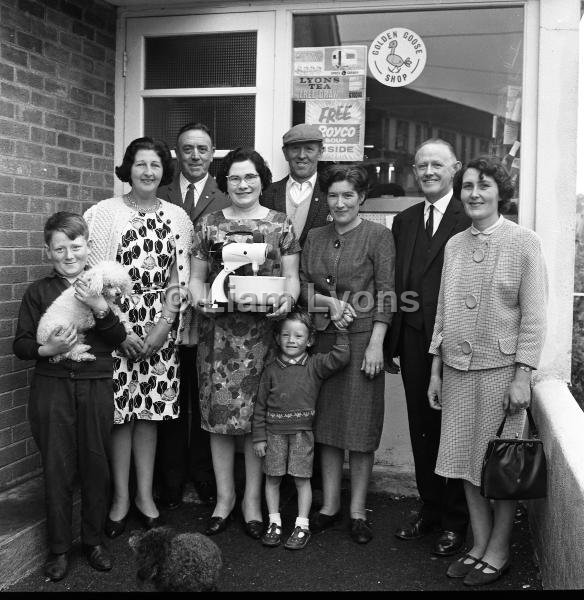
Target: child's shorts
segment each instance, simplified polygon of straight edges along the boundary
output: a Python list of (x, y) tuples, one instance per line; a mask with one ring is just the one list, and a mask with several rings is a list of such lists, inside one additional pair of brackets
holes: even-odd
[(266, 475), (277, 477), (287, 474), (296, 477), (308, 478), (312, 476), (314, 452), (314, 435), (312, 431), (301, 431), (293, 434), (275, 434), (267, 433), (267, 445), (264, 463), (264, 471)]

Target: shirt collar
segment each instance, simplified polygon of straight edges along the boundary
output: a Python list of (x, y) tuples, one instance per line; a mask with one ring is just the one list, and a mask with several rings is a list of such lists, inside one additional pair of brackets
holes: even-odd
[[(434, 209), (438, 211), (443, 216), (445, 212), (451, 199), (453, 194), (452, 189), (448, 193), (433, 203)], [(427, 215), (431, 203), (426, 199), (425, 201), (424, 214)]]
[(285, 360), (280, 356), (277, 357), (276, 361), (281, 368), (285, 368), (294, 365), (298, 365), (305, 366), (308, 356), (309, 355), (305, 352), (302, 356), (296, 359)]
[[(196, 198), (200, 197), (202, 191), (207, 181), (209, 174), (207, 173), (202, 179), (194, 183), (194, 187), (196, 191)], [(191, 182), (186, 178), (181, 171), (179, 180), (180, 182), (180, 186), (183, 199), (184, 199), (186, 192), (188, 187)]]
[(301, 183), (295, 180), (291, 174), (288, 179), (287, 184), (288, 189), (295, 183), (302, 188), (304, 185), (308, 185), (312, 189), (314, 189), (316, 182), (318, 174), (316, 171), (309, 179)]
[(492, 225), (482, 231), (478, 230), (474, 225), (471, 225), (471, 232), (473, 235), (477, 235), (481, 234), (486, 235), (490, 235), (504, 223), (504, 217), (500, 214), (498, 220)]
[[(68, 280), (70, 279), (53, 269), (49, 275), (49, 277), (62, 279), (66, 281), (70, 285), (71, 285), (78, 279), (81, 274), (73, 281), (73, 283)], [(82, 273), (88, 270), (89, 270), (89, 266), (87, 264), (83, 269)]]

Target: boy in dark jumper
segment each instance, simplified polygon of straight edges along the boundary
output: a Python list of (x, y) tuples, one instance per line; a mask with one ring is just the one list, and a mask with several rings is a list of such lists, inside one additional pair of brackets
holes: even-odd
[[(89, 253), (87, 224), (81, 215), (68, 212), (59, 212), (49, 217), (44, 227), (45, 249), (54, 270), (49, 276), (34, 282), (27, 288), (22, 299), (13, 347), (14, 354), (20, 359), (36, 361), (30, 389), (29, 418), (32, 434), (41, 454), (44, 474), (49, 554), (44, 567), (45, 575), (54, 582), (66, 576), (72, 539), (72, 510), (75, 475), (79, 475), (81, 486), (81, 535), (84, 552), (92, 568), (102, 571), (111, 570), (111, 559), (103, 543), (103, 529), (107, 514), (110, 485), (110, 474), (108, 462), (110, 435), (113, 423), (112, 351), (125, 340), (126, 332), (123, 325), (109, 307), (104, 297), (90, 295), (86, 284), (76, 279), (84, 271)], [(94, 313), (96, 325), (85, 333), (85, 340), (97, 360), (88, 362), (76, 362), (68, 359), (52, 363), (51, 357), (68, 351), (78, 341), (74, 325), (55, 329), (44, 346), (36, 342), (36, 333), (40, 318), (52, 302), (70, 285), (75, 285), (77, 299), (89, 306)]]
[(310, 538), (308, 517), (312, 501), (310, 478), (312, 474), (314, 447), (314, 438), (312, 426), (318, 394), (322, 381), (347, 364), (350, 358), (349, 341), (346, 329), (339, 328), (335, 344), (329, 353), (308, 355), (307, 350), (314, 343), (314, 328), (310, 315), (302, 309), (297, 308), (277, 325), (276, 340), (280, 350), (278, 357), (263, 369), (253, 415), (252, 428), (255, 455), (265, 457), (264, 470), (266, 477), (265, 490), (269, 516), (269, 528), (261, 539), (265, 546), (277, 546), (281, 543), (282, 529), (279, 508), (281, 479), (288, 472), (294, 479), (298, 496), (298, 517), (293, 531), (285, 543), (285, 549), (304, 549)]

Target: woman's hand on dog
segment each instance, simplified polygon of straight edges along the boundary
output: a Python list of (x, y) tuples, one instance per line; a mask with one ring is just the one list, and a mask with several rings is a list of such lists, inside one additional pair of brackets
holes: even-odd
[(89, 307), (92, 311), (97, 312), (107, 310), (108, 305), (105, 299), (102, 295), (92, 295), (89, 290), (89, 287), (85, 281), (79, 279), (74, 282), (75, 293), (74, 296), (78, 300)]
[(127, 336), (125, 340), (121, 343), (120, 348), (124, 355), (129, 358), (133, 360), (137, 359), (141, 356), (144, 343), (142, 339), (135, 333), (131, 331)]

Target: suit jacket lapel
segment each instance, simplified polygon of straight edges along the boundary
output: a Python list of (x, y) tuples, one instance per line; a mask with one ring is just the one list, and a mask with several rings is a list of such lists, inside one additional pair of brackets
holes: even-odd
[(191, 220), (195, 223), (202, 213), (214, 199), (215, 191), (217, 188), (215, 182), (209, 174), (205, 185), (190, 214)]
[(168, 195), (167, 200), (172, 203), (179, 206), (183, 207), (183, 200), (180, 188), (180, 181), (178, 177), (175, 177), (171, 183), (168, 188)]
[(461, 209), (459, 201), (458, 201), (453, 197), (450, 201), (438, 228), (432, 239), (425, 267), (427, 269), (436, 256), (446, 243), (451, 236), (452, 232), (456, 225), (458, 216)]
[(313, 222), (319, 212), (320, 203), (322, 202), (321, 197), (321, 192), (318, 180), (317, 178), (316, 182), (310, 202), (309, 210), (307, 216), (305, 225), (302, 234), (306, 231), (310, 230)]
[(420, 222), (423, 218), (424, 206), (424, 202), (420, 202), (417, 206), (417, 210), (412, 212), (410, 223), (404, 227), (404, 232), (410, 233), (407, 236), (403, 255), (402, 270), (402, 290), (406, 290), (408, 285), (408, 277), (415, 244)]

